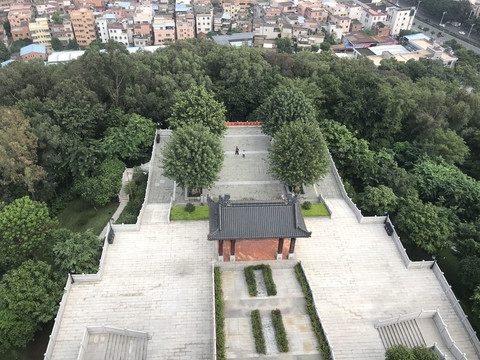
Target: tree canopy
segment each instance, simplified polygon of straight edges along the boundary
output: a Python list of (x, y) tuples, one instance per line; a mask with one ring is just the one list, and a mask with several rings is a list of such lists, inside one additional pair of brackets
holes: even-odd
[(213, 134), (205, 127), (199, 124), (185, 126), (177, 129), (173, 132), (169, 141), (162, 155), (162, 160), (164, 175), (169, 178), (177, 182), (180, 187), (198, 191), (203, 188), (210, 188), (217, 179), (222, 166), (224, 157), (220, 139), (217, 135)]

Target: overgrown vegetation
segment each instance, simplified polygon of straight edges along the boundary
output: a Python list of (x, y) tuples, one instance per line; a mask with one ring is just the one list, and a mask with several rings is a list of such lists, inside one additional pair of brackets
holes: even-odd
[(285, 328), (283, 322), (281, 311), (278, 309), (276, 309), (271, 311), (273, 325), (275, 330), (275, 334), (277, 346), (280, 352), (288, 352), (289, 350), (288, 340), (286, 334)]
[(260, 264), (261, 265), (256, 265), (245, 267), (244, 270), (245, 278), (247, 283), (248, 291), (250, 296), (257, 296), (258, 292), (256, 283), (254, 270), (262, 270), (262, 272), (268, 295), (273, 296), (277, 294), (276, 284), (273, 279), (272, 271), (270, 265)]
[(422, 346), (417, 346), (413, 348), (409, 348), (404, 345), (396, 345), (387, 349), (385, 356), (385, 360), (438, 360), (439, 356), (430, 348)]
[(216, 344), (217, 360), (226, 360), (225, 335), (225, 324), (224, 303), (222, 286), (221, 271), (220, 267), (214, 267), (214, 281), (215, 303), (215, 310), (216, 332)]
[(257, 310), (253, 310), (251, 313), (251, 319), (253, 336), (254, 336), (255, 345), (257, 353), (264, 354), (266, 354), (266, 345), (264, 336), (263, 331), (262, 322), (260, 312), (257, 308)]
[(313, 296), (305, 275), (300, 264), (298, 264), (294, 267), (297, 279), (299, 282), (305, 297), (306, 307), (306, 311), (310, 318), (313, 330), (317, 338), (319, 344), (318, 348), (324, 360), (331, 360), (331, 352), (324, 333), (323, 328), (317, 315), (315, 307), (313, 300)]
[(208, 206), (196, 206), (194, 212), (187, 212), (184, 206), (176, 206), (171, 209), (170, 219), (173, 221), (180, 220), (204, 220), (209, 219), (209, 211)]
[(127, 190), (129, 193), (129, 200), (127, 204), (122, 212), (116, 221), (117, 224), (135, 224), (136, 222), (144, 201), (146, 189), (148, 178), (148, 176), (142, 172), (140, 168), (135, 168), (134, 171), (132, 180), (128, 182), (127, 186)]

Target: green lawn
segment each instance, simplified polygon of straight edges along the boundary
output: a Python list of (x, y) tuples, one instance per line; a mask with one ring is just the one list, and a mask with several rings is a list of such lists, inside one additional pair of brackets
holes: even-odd
[(77, 232), (81, 232), (91, 228), (95, 234), (99, 235), (117, 208), (119, 204), (115, 201), (103, 207), (98, 207), (96, 212), (92, 205), (80, 198), (70, 202), (67, 207), (60, 212), (58, 216), (60, 227), (64, 227)]
[(190, 213), (185, 211), (185, 207), (181, 206), (176, 206), (171, 209), (170, 219), (173, 221), (178, 220), (202, 220), (209, 219), (209, 211), (208, 206), (196, 206), (194, 212)]
[(323, 203), (314, 203), (312, 204), (311, 205), (311, 209), (307, 210), (306, 210), (302, 208), (302, 212), (304, 217), (326, 216), (327, 216), (331, 215)]

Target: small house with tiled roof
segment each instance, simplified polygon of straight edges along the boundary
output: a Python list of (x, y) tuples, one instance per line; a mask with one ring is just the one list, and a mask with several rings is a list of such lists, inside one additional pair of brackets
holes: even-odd
[(20, 48), (20, 56), (23, 61), (26, 61), (34, 59), (41, 59), (45, 61), (47, 60), (46, 47), (43, 45), (33, 44)]

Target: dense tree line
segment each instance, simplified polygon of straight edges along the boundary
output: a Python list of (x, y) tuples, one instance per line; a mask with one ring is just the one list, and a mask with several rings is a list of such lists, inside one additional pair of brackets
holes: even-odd
[[(290, 124), (290, 112), (306, 123), (314, 122), (320, 129), (350, 194), (367, 215), (390, 213), (403, 239), (432, 253), (452, 248), (459, 259), (465, 298), (471, 297), (480, 283), (480, 201), (480, 113), (479, 76), (480, 60), (457, 46), (459, 61), (456, 69), (447, 69), (433, 59), (398, 63), (393, 59), (383, 61), (378, 69), (366, 57), (355, 60), (336, 58), (327, 52), (317, 53), (280, 54), (245, 48), (237, 49), (219, 46), (210, 41), (192, 40), (179, 42), (153, 53), (141, 52), (131, 55), (120, 45), (110, 42), (103, 53), (93, 45), (80, 59), (61, 65), (44, 66), (41, 62), (14, 62), (0, 70), (0, 103), (2, 114), (0, 122), (0, 197), (4, 202), (3, 211), (26, 195), (48, 204), (51, 211), (59, 208), (68, 199), (79, 194), (94, 204), (102, 204), (115, 195), (115, 175), (124, 165), (132, 166), (149, 158), (154, 123), (178, 129), (177, 148), (187, 148), (196, 144), (181, 142), (184, 135), (204, 132), (205, 103), (216, 119), (267, 121), (273, 117), (275, 121), (265, 127), (265, 132), (272, 135), (281, 130), (274, 123)], [(218, 147), (217, 138), (224, 130), (219, 126), (203, 137), (213, 151)], [(39, 256), (33, 243), (32, 252), (21, 260), (42, 260), (49, 266), (60, 267), (44, 255)], [(288, 140), (291, 132), (302, 132), (294, 125), (289, 125), (280, 135)], [(23, 263), (8, 266), (2, 263), (4, 273), (18, 270)], [(209, 178), (185, 186), (200, 187), (215, 181)], [(102, 195), (97, 198), (99, 184), (109, 184)], [(269, 106), (272, 100), (283, 105), (283, 109)], [(63, 234), (54, 234), (57, 241), (65, 241)], [(480, 288), (474, 297), (480, 303)], [(198, 119), (195, 123), (188, 123), (191, 117)], [(215, 161), (206, 165), (215, 168)], [(287, 179), (296, 185), (297, 179)]]

